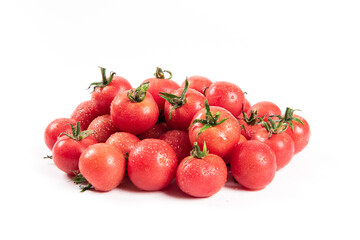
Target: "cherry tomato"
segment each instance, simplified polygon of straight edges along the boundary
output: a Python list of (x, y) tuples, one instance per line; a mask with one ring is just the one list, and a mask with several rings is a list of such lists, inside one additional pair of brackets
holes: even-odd
[[(226, 181), (227, 177), (227, 168), (222, 158), (214, 154), (207, 154), (205, 143), (204, 148), (202, 153), (200, 153), (200, 149), (195, 150), (196, 154), (185, 158), (181, 161), (177, 169), (176, 176), (176, 182), (180, 189), (187, 194), (194, 197), (209, 197), (213, 195), (219, 191), (224, 185)], [(195, 148), (199, 146), (195, 143)]]
[(157, 123), (155, 126), (145, 133), (140, 135), (138, 135), (139, 139), (141, 139), (141, 140), (149, 138), (160, 139), (161, 136), (165, 133), (170, 130), (170, 129), (166, 123), (160, 122), (162, 123)]
[(192, 145), (196, 142), (202, 147), (205, 140), (209, 152), (217, 155), (221, 157), (226, 156), (232, 149), (239, 140), (240, 136), (240, 126), (238, 122), (234, 116), (227, 110), (223, 108), (214, 106), (210, 107), (209, 106), (205, 98), (205, 108), (197, 112), (193, 117), (192, 124), (189, 129), (189, 138)]
[(294, 131), (291, 127), (288, 127), (286, 131), (285, 132), (293, 139), (295, 147), (295, 154), (296, 154), (303, 150), (308, 144), (310, 138), (311, 132), (309, 125), (305, 118), (301, 117), (297, 115), (294, 115), (294, 117), (300, 119), (301, 123), (296, 121), (292, 121)]
[(89, 88), (94, 85), (94, 89), (92, 93), (91, 97), (97, 109), (99, 109), (102, 114), (110, 114), (110, 106), (112, 101), (118, 93), (131, 89), (130, 83), (124, 78), (119, 76), (115, 76), (115, 72), (111, 72), (109, 78), (106, 78), (106, 69), (101, 67), (100, 67), (102, 78), (102, 82), (97, 82), (90, 84)]
[(80, 123), (78, 122), (76, 130), (73, 125), (70, 125), (72, 129), (72, 135), (66, 133), (66, 134), (62, 135), (59, 139), (55, 144), (52, 150), (53, 160), (56, 166), (61, 170), (69, 174), (73, 174), (80, 169), (78, 165), (80, 156), (85, 149), (92, 145), (96, 143), (96, 141), (94, 137), (90, 135), (91, 131), (80, 131)]
[(263, 118), (264, 121), (267, 121), (269, 116), (276, 115), (281, 115), (281, 111), (279, 107), (275, 104), (271, 102), (267, 101), (261, 101), (263, 102), (259, 102), (251, 106), (247, 113), (250, 114), (251, 111), (257, 111), (257, 115), (262, 118)]
[(91, 122), (97, 117), (101, 115), (101, 113), (96, 107), (93, 101), (89, 100), (79, 104), (73, 112), (71, 116), (71, 118), (75, 120), (76, 122), (80, 122), (81, 124), (81, 128), (82, 130), (86, 130)]
[(239, 145), (242, 144), (242, 143), (247, 141), (246, 137), (244, 135), (240, 134), (240, 137), (238, 143), (236, 144), (235, 145), (231, 151), (227, 155), (223, 157), (223, 159), (226, 164), (230, 164), (231, 155), (233, 150)]
[[(164, 92), (169, 93), (174, 90), (175, 90), (181, 87), (175, 82), (171, 80), (170, 80), (172, 76), (171, 72), (166, 70), (163, 71), (161, 68), (157, 68), (155, 75), (155, 78), (149, 78), (142, 82), (144, 83), (149, 82), (150, 84), (148, 90), (152, 95), (154, 99), (158, 106), (159, 110), (163, 110), (164, 106), (165, 100), (159, 96), (157, 95), (161, 92)], [(170, 77), (167, 79), (165, 79), (164, 72), (170, 73)]]
[(89, 147), (81, 154), (79, 162), (79, 166), (80, 172), (87, 181), (98, 191), (109, 191), (117, 187), (121, 182), (124, 177), (126, 168), (126, 163), (125, 159), (123, 155), (119, 150), (112, 146), (105, 143), (99, 143)]
[(263, 128), (263, 127), (259, 119), (258, 118), (257, 111), (252, 110), (251, 112), (250, 110), (250, 115), (246, 114), (244, 110), (243, 113), (243, 114), (238, 117), (239, 124), (241, 125), (241, 134), (245, 136), (248, 140), (252, 138), (252, 137), (259, 129)]
[(132, 183), (140, 189), (148, 191), (154, 191), (159, 190), (167, 186), (173, 181), (178, 163), (178, 161), (175, 153), (171, 146), (163, 140), (155, 139), (146, 139), (139, 142), (130, 153), (128, 161), (128, 174)]
[(241, 89), (236, 85), (232, 83), (219, 81), (212, 84), (206, 91), (205, 95), (211, 107), (212, 106), (218, 106), (226, 109), (230, 112), (235, 116), (237, 116), (241, 113), (242, 107), (244, 100), (244, 95)]
[(76, 121), (72, 119), (68, 118), (60, 118), (54, 120), (47, 126), (45, 130), (44, 137), (45, 143), (50, 150), (52, 150), (52, 149), (60, 134), (60, 133), (65, 132), (69, 134), (71, 133), (71, 129), (70, 124), (76, 125)]
[(122, 131), (131, 133), (136, 135), (145, 133), (155, 126), (158, 119), (159, 114), (159, 110), (156, 103), (153, 98), (151, 94), (147, 92), (148, 85), (150, 84), (147, 83), (140, 85), (137, 89), (124, 92), (120, 92), (114, 99), (111, 105), (111, 117), (114, 124), (116, 126)]
[[(189, 88), (193, 89), (199, 92), (204, 95), (205, 90), (212, 84), (212, 81), (209, 79), (205, 77), (201, 76), (192, 76), (188, 78), (189, 84)], [(181, 86), (183, 89), (185, 86), (185, 81), (184, 81)]]
[(266, 144), (262, 142), (254, 140), (249, 140), (235, 147), (231, 154), (231, 159), (230, 164), (233, 175), (237, 182), (244, 187), (249, 189), (256, 190), (265, 188), (274, 178), (277, 166), (276, 163), (276, 156), (273, 150)]
[(114, 133), (120, 130), (113, 124), (111, 117), (109, 114), (105, 114), (94, 119), (90, 124), (88, 128), (89, 130), (93, 130), (94, 132), (94, 136), (98, 143), (103, 143)]
[(192, 149), (192, 147), (189, 140), (188, 133), (184, 131), (176, 130), (172, 130), (163, 134), (160, 138), (162, 140), (166, 142), (172, 147), (176, 154), (178, 160), (179, 159), (180, 160), (184, 158), (189, 155), (189, 154)]
[(127, 159), (131, 151), (135, 146), (136, 144), (140, 142), (140, 140), (134, 135), (130, 133), (124, 132), (118, 132), (113, 134), (107, 139), (106, 143), (115, 147), (122, 152), (122, 153), (125, 157)]
[(189, 84), (187, 83), (184, 88), (180, 88), (171, 92), (171, 94), (161, 92), (161, 96), (166, 100), (164, 108), (164, 112), (165, 118), (167, 124), (170, 128), (180, 130), (187, 131), (191, 123), (193, 116), (200, 110), (204, 108), (204, 99), (205, 99), (204, 95), (195, 90), (189, 88)]
[(269, 139), (269, 134), (267, 130), (264, 128), (259, 130), (253, 135), (252, 140), (257, 140), (266, 144), (273, 150), (276, 156), (277, 170), (279, 170), (288, 164), (292, 158), (294, 154), (295, 146), (294, 148), (294, 143), (292, 139), (287, 133), (283, 132), (279, 134), (272, 134), (270, 138)]
[[(244, 111), (245, 113), (249, 112), (249, 110), (251, 106), (250, 102), (245, 98), (244, 97), (243, 105)], [(241, 111), (242, 113), (242, 110)]]

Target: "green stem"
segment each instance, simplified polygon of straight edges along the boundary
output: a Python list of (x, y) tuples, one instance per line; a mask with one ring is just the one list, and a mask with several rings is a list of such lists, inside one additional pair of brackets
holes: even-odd
[(135, 103), (136, 102), (141, 102), (145, 99), (147, 91), (149, 87), (149, 82), (148, 82), (141, 84), (139, 87), (134, 90), (130, 90), (127, 94), (128, 97), (130, 101)]

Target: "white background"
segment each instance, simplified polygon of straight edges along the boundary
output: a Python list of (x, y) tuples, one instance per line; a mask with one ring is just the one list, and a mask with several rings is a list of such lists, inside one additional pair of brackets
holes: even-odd
[[(73, 1), (0, 1), (1, 133), (1, 195), (0, 199), (1, 239), (77, 239), (201, 239), (212, 238), (259, 239), (359, 239), (359, 191), (360, 178), (359, 129), (360, 31), (360, 7), (358, 1), (302, 1)], [(68, 117), (80, 102), (91, 98), (86, 86), (100, 79), (99, 65), (128, 79), (135, 86), (152, 75), (157, 66), (172, 70), (176, 82), (181, 83), (187, 75), (203, 75), (215, 81), (229, 81), (237, 84), (246, 92), (251, 103), (264, 100), (273, 101), (283, 109), (288, 106), (302, 109), (301, 113), (311, 125), (312, 135), (309, 146), (294, 158), (288, 166), (277, 173), (273, 182), (263, 191), (245, 191), (230, 182), (217, 194), (208, 199), (195, 199), (185, 196), (173, 185), (163, 191), (148, 193), (139, 191), (127, 181), (109, 193), (88, 192), (80, 193), (78, 188), (48, 160), (41, 158), (50, 153), (43, 141), (43, 132), (48, 123), (58, 117)]]

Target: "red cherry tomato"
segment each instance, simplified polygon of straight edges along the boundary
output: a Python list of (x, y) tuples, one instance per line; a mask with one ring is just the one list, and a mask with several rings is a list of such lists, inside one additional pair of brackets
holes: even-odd
[(175, 153), (171, 146), (163, 140), (155, 139), (146, 139), (139, 142), (130, 153), (128, 161), (128, 174), (132, 183), (140, 189), (148, 191), (154, 191), (159, 190), (167, 186), (173, 181), (178, 163), (178, 161)]
[(246, 114), (244, 110), (243, 113), (243, 114), (238, 116), (238, 120), (240, 125), (241, 125), (241, 134), (245, 136), (247, 138), (246, 139), (250, 140), (255, 133), (260, 129), (263, 128), (263, 127), (259, 119), (256, 111), (250, 111), (250, 115)]
[(177, 169), (176, 176), (176, 182), (180, 189), (187, 194), (194, 197), (209, 197), (213, 195), (219, 191), (224, 185), (226, 181), (227, 177), (227, 168), (225, 163), (222, 158), (214, 154), (202, 154), (205, 156), (190, 156), (183, 159), (180, 163)]
[(113, 123), (110, 115), (106, 114), (98, 117), (93, 120), (90, 124), (88, 128), (88, 130), (93, 130), (94, 132), (94, 136), (98, 143), (104, 143), (111, 135), (119, 130)]
[(287, 133), (283, 132), (279, 134), (272, 134), (269, 140), (269, 134), (267, 130), (265, 129), (260, 129), (253, 135), (252, 140), (257, 140), (266, 144), (273, 150), (276, 156), (277, 168), (277, 170), (279, 170), (288, 164), (292, 158), (294, 154), (295, 146), (294, 148), (294, 143), (290, 136)]
[(193, 116), (200, 110), (204, 108), (204, 102), (205, 98), (204, 95), (193, 89), (189, 89), (187, 84), (184, 88), (180, 88), (171, 92), (171, 94), (161, 93), (165, 95), (160, 95), (166, 100), (164, 110), (165, 119), (167, 124), (170, 128), (180, 130), (187, 131), (191, 123)]
[(140, 135), (138, 135), (139, 139), (143, 140), (144, 139), (152, 138), (156, 139), (160, 139), (161, 135), (162, 135), (171, 129), (165, 124), (167, 123), (157, 123), (155, 126), (145, 133)]
[(273, 179), (275, 175), (276, 169), (276, 156), (272, 149), (266, 144), (262, 142), (254, 140), (249, 140), (235, 147), (235, 148), (231, 154), (231, 160), (230, 164), (233, 175), (237, 182), (244, 187), (249, 189), (256, 190), (265, 188)]
[(294, 117), (300, 119), (300, 121), (304, 124), (300, 124), (302, 123), (296, 121), (292, 121), (293, 128), (294, 130), (290, 127), (287, 128), (285, 132), (293, 139), (295, 147), (295, 154), (299, 153), (301, 151), (306, 147), (308, 143), (310, 138), (311, 132), (308, 122), (304, 118), (297, 115), (294, 115)]
[[(213, 82), (209, 79), (205, 77), (201, 76), (192, 76), (188, 78), (189, 84), (189, 88), (193, 89), (201, 93), (202, 94), (204, 94), (205, 89), (207, 89), (212, 83)], [(183, 89), (185, 86), (185, 81), (184, 81), (181, 86)]]
[[(197, 142), (202, 148), (205, 140), (209, 152), (217, 155), (221, 157), (226, 156), (232, 149), (239, 140), (240, 136), (240, 126), (238, 122), (234, 116), (230, 112), (223, 108), (214, 106), (210, 107), (207, 111), (206, 104), (208, 108), (207, 101), (205, 104), (205, 109), (198, 111), (194, 116), (192, 122), (196, 122), (189, 128), (189, 138), (192, 145)], [(217, 121), (214, 121), (216, 117), (216, 113), (220, 113), (220, 117), (218, 117)], [(204, 126), (209, 128), (201, 132)], [(197, 119), (201, 119), (202, 123), (198, 121), (198, 122), (194, 121)], [(222, 120), (228, 118), (224, 121)]]
[(79, 104), (73, 112), (71, 116), (71, 118), (75, 120), (76, 122), (80, 122), (81, 124), (81, 128), (82, 130), (86, 130), (91, 122), (97, 117), (101, 115), (100, 111), (97, 109), (93, 101), (89, 100)]
[(106, 143), (115, 147), (122, 152), (122, 154), (126, 157), (128, 157), (131, 151), (135, 146), (136, 144), (140, 142), (140, 140), (134, 135), (130, 133), (124, 132), (118, 132), (113, 134), (107, 139)]
[[(164, 92), (169, 93), (174, 90), (175, 90), (181, 87), (175, 82), (171, 80), (170, 79), (172, 77), (171, 72), (164, 70), (164, 71), (160, 68), (157, 68), (155, 75), (155, 78), (149, 78), (142, 82), (144, 83), (149, 82), (150, 84), (148, 90), (152, 95), (154, 99), (158, 106), (159, 110), (163, 110), (164, 106), (165, 100), (159, 96), (157, 95), (161, 92)], [(170, 74), (170, 78), (165, 80), (164, 73), (165, 72), (171, 73)]]
[(72, 119), (68, 118), (58, 118), (60, 119), (56, 119), (49, 124), (46, 128), (45, 130), (44, 137), (45, 143), (50, 150), (52, 150), (52, 149), (60, 134), (60, 133), (65, 132), (71, 135), (71, 131), (70, 124), (76, 125), (76, 121)]
[(250, 102), (245, 98), (244, 99), (243, 103), (244, 111), (245, 113), (249, 112), (249, 110), (251, 106)]
[(176, 154), (177, 158), (178, 159), (182, 159), (189, 155), (189, 154), (192, 149), (192, 147), (189, 140), (188, 133), (184, 131), (176, 130), (172, 130), (163, 134), (160, 138), (162, 140), (166, 142), (172, 147)]
[(235, 116), (238, 116), (241, 112), (244, 99), (244, 95), (241, 89), (236, 85), (232, 83), (228, 82), (223, 82), (219, 81), (212, 84), (206, 91), (205, 95), (211, 107), (212, 106), (218, 106), (226, 109), (230, 112)]
[(88, 135), (87, 131), (80, 132), (80, 124), (77, 124), (77, 129), (73, 131), (73, 133), (71, 136), (70, 134), (62, 135), (59, 139), (55, 144), (52, 150), (53, 160), (56, 166), (61, 170), (69, 174), (72, 174), (80, 169), (78, 165), (80, 156), (85, 149), (92, 145), (96, 143), (95, 137)]
[(125, 159), (123, 155), (119, 150), (112, 146), (105, 143), (99, 143), (89, 147), (81, 154), (79, 162), (79, 166), (80, 172), (93, 187), (98, 191), (109, 191), (117, 187), (121, 182), (124, 177), (126, 168), (126, 163)]
[(251, 111), (257, 111), (257, 115), (260, 117), (262, 117), (264, 121), (267, 121), (269, 116), (276, 115), (281, 115), (281, 111), (279, 107), (275, 104), (271, 102), (267, 101), (261, 101), (263, 102), (259, 102), (251, 106), (247, 113), (250, 114)]
[(118, 93), (131, 89), (131, 85), (125, 78), (118, 76), (113, 76), (116, 74), (112, 71), (109, 78), (106, 78), (106, 72), (105, 74), (106, 69), (100, 67), (101, 72), (102, 76), (102, 82), (93, 83), (89, 86), (94, 86), (94, 90), (91, 97), (97, 109), (103, 114), (110, 114), (110, 106), (112, 101)]
[(240, 134), (240, 137), (238, 142), (233, 148), (230, 152), (230, 153), (223, 157), (223, 159), (226, 164), (230, 164), (231, 155), (233, 150), (239, 145), (242, 144), (242, 143), (247, 141), (246, 137), (244, 135)]
[(133, 90), (119, 93), (114, 99), (111, 105), (111, 117), (114, 124), (116, 126), (122, 131), (131, 133), (136, 135), (145, 133), (155, 126), (158, 119), (159, 114), (159, 110), (156, 103), (153, 98), (151, 94), (147, 92), (147, 88), (148, 84), (141, 84), (135, 91)]

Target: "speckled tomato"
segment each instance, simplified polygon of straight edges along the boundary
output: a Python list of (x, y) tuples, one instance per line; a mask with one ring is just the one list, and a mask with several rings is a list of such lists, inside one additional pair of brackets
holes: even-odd
[(163, 134), (160, 138), (162, 140), (166, 142), (172, 147), (176, 154), (178, 160), (180, 160), (184, 158), (189, 155), (189, 154), (192, 149), (192, 147), (189, 140), (188, 133), (184, 131), (178, 130), (172, 130)]
[[(202, 76), (199, 76), (195, 75), (197, 76), (192, 76), (188, 78), (189, 84), (189, 88), (193, 89), (201, 93), (202, 94), (204, 94), (205, 89), (207, 89), (212, 83), (212, 81), (211, 80), (207, 78)], [(181, 86), (181, 87), (185, 87), (185, 81), (184, 81)]]
[[(214, 154), (207, 154), (205, 150), (201, 155), (195, 155), (184, 158), (180, 163), (177, 169), (176, 176), (176, 182), (180, 189), (187, 194), (194, 197), (209, 197), (213, 195), (219, 191), (224, 185), (226, 181), (227, 177), (227, 168), (225, 163), (222, 158)], [(200, 153), (200, 149), (196, 152)]]
[(171, 183), (174, 179), (178, 161), (175, 153), (171, 146), (163, 140), (155, 139), (146, 139), (139, 142), (130, 153), (128, 161), (128, 174), (132, 183), (140, 189), (148, 191), (154, 191), (162, 189)]
[(106, 114), (98, 117), (93, 120), (90, 124), (88, 128), (88, 130), (93, 130), (94, 132), (93, 136), (94, 136), (98, 143), (102, 143), (106, 141), (112, 134), (119, 131), (119, 130), (113, 123), (110, 115)]
[(99, 143), (89, 147), (81, 154), (79, 162), (79, 166), (80, 172), (93, 187), (98, 191), (109, 191), (117, 187), (121, 182), (124, 177), (126, 168), (126, 163), (125, 159), (123, 155), (119, 150), (112, 146), (105, 143)]
[(259, 102), (251, 106), (247, 113), (250, 114), (251, 111), (257, 111), (257, 115), (260, 117), (262, 117), (264, 121), (267, 121), (269, 116), (276, 115), (281, 115), (281, 111), (279, 107), (275, 104), (271, 102), (267, 101), (261, 101), (263, 102)]
[(155, 126), (145, 133), (140, 135), (138, 135), (139, 139), (142, 139), (140, 140), (151, 138), (158, 139), (165, 133), (170, 130), (166, 123), (162, 122), (161, 123), (157, 123)]
[(230, 164), (232, 173), (237, 182), (246, 188), (253, 190), (257, 190), (265, 188), (273, 179), (275, 175), (276, 171), (276, 156), (272, 149), (266, 144), (262, 142), (254, 140), (249, 140), (235, 147), (231, 154), (231, 160)]
[[(181, 87), (175, 82), (171, 80), (170, 80), (172, 76), (170, 71), (164, 70), (164, 71), (160, 68), (157, 68), (155, 75), (155, 78), (149, 78), (142, 82), (144, 83), (149, 82), (150, 84), (148, 90), (152, 95), (154, 99), (158, 106), (159, 110), (163, 110), (164, 106), (165, 100), (159, 96), (157, 95), (161, 92), (164, 92), (169, 93), (174, 90), (175, 90)], [(170, 74), (170, 77), (167, 79), (165, 79), (164, 72), (166, 72)]]
[(110, 114), (110, 106), (112, 101), (118, 93), (131, 89), (131, 84), (124, 78), (120, 76), (115, 76), (115, 72), (111, 72), (109, 78), (106, 78), (106, 69), (101, 67), (100, 67), (102, 78), (102, 82), (91, 83), (90, 87), (94, 85), (94, 90), (92, 93), (91, 97), (97, 109), (103, 114)]
[(91, 122), (97, 117), (101, 115), (101, 113), (96, 107), (93, 101), (91, 100), (87, 100), (89, 101), (85, 101), (79, 104), (73, 112), (71, 116), (71, 118), (75, 120), (76, 122), (80, 122), (81, 124), (81, 128), (82, 130), (86, 130)]
[(44, 133), (44, 137), (45, 143), (50, 150), (52, 150), (52, 149), (60, 134), (60, 133), (65, 132), (71, 135), (71, 131), (70, 124), (76, 125), (76, 121), (72, 119), (68, 118), (60, 118), (53, 120), (46, 128)]
[(120, 150), (127, 159), (130, 153), (137, 143), (141, 142), (140, 141), (136, 136), (130, 133), (124, 132), (118, 132), (113, 134), (107, 139), (106, 143), (115, 147)]
[(205, 95), (211, 107), (212, 106), (218, 106), (226, 109), (230, 112), (237, 117), (241, 112), (244, 99), (244, 95), (241, 89), (235, 84), (228, 82), (220, 81), (212, 84), (206, 91)]

